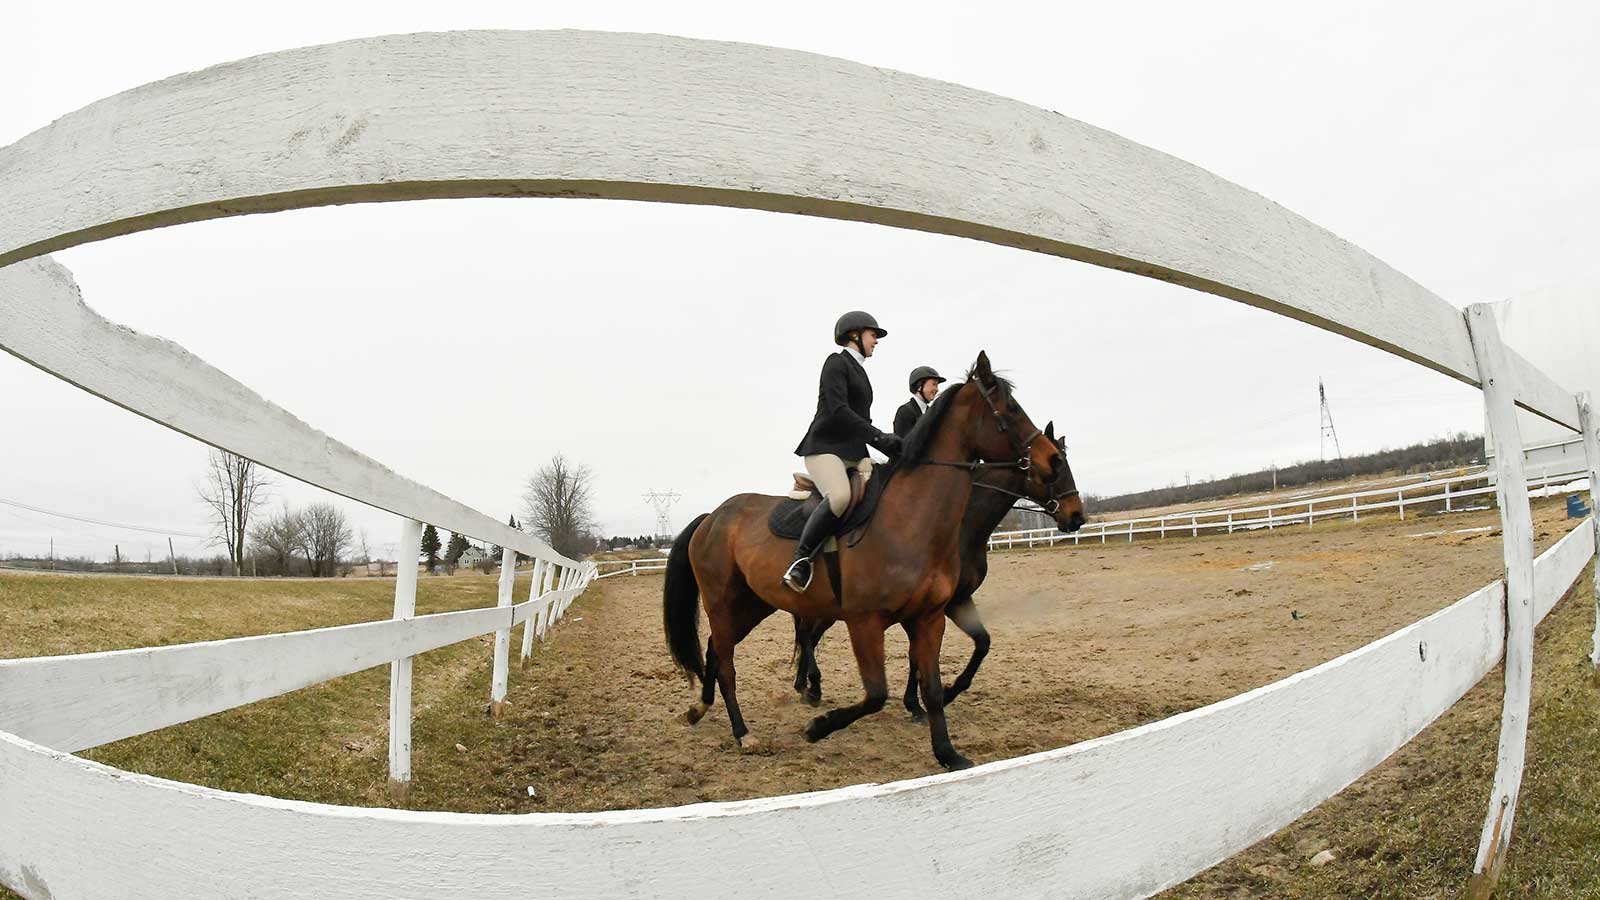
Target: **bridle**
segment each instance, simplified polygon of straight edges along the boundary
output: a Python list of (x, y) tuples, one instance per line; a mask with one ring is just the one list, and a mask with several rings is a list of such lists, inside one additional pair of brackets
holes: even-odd
[[(1007, 436), (1018, 456), (1015, 460), (1006, 462), (925, 460), (925, 464), (940, 465), (966, 469), (974, 475), (981, 471), (1011, 469), (1026, 472), (1031, 468), (1028, 449), (1032, 442), (1044, 434), (1038, 427), (1025, 439), (1019, 441), (998, 407), (995, 394), (979, 380), (975, 378), (970, 382), (978, 388), (990, 410), (999, 431)], [(973, 486), (984, 488), (1038, 504), (1046, 514), (1054, 515), (1060, 508), (1060, 502), (1079, 495), (1079, 490), (1073, 489), (1055, 494), (1043, 505), (1031, 497), (974, 479)], [(1057, 454), (1064, 459), (1064, 452), (1057, 446)], [(1054, 484), (1055, 476), (1046, 483)]]

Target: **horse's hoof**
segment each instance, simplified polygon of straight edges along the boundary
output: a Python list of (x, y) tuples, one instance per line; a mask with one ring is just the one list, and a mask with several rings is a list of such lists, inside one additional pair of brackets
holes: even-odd
[(737, 739), (740, 752), (745, 753), (756, 753), (761, 751), (762, 747), (762, 743), (752, 734), (747, 733), (744, 737)]
[(908, 711), (914, 723), (927, 723), (927, 718), (925, 712), (920, 709), (916, 709)]
[(816, 707), (820, 706), (822, 702), (822, 696), (820, 691), (816, 692), (809, 692), (804, 695), (804, 702), (811, 706)]
[(817, 717), (810, 722), (805, 730), (804, 736), (808, 743), (816, 743), (831, 733), (831, 729), (828, 728), (825, 721), (825, 717)]
[(971, 768), (974, 764), (969, 759), (958, 753), (952, 753), (949, 758), (940, 760), (941, 765), (948, 771), (957, 771)]
[(683, 716), (684, 721), (688, 724), (692, 726), (698, 723), (703, 718), (709, 707), (703, 703), (696, 702), (690, 706)]

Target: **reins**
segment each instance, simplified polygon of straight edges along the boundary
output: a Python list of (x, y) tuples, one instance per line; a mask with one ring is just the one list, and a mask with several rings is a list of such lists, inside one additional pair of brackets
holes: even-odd
[[(1016, 460), (1004, 462), (993, 462), (981, 460), (967, 461), (958, 461), (927, 459), (921, 462), (926, 465), (937, 465), (965, 469), (975, 476), (981, 471), (996, 470), (1015, 470), (1025, 472), (1031, 468), (1027, 447), (1044, 432), (1036, 428), (1026, 440), (1018, 441), (1008, 427), (1008, 422), (1001, 413), (990, 391), (981, 382), (974, 379), (976, 385), (987, 403), (1000, 431), (1007, 435), (1018, 455)], [(1060, 509), (1060, 501), (1079, 495), (1079, 491), (1075, 489), (1052, 496), (1047, 504), (1038, 504), (1039, 510), (1052, 515)], [(972, 486), (986, 488), (1018, 499), (1038, 503), (1029, 496), (1002, 488), (975, 478)]]

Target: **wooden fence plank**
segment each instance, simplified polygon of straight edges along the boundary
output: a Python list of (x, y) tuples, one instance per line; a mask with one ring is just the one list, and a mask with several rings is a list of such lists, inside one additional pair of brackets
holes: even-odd
[(537, 539), (398, 474), (314, 428), (172, 342), (142, 334), (104, 319), (87, 306), (67, 270), (49, 259), (0, 268), (0, 347), (84, 390), (191, 437), (238, 454), (284, 474), (373, 506), (533, 555), (571, 563)]
[(505, 628), (513, 611), (489, 607), (469, 610), (254, 637), (77, 655), (0, 660), (0, 729), (63, 750), (79, 750), (208, 715)]
[(1527, 721), (1531, 692), (1535, 585), (1532, 524), (1520, 434), (1507, 355), (1491, 306), (1475, 303), (1465, 313), (1481, 376), (1488, 427), (1496, 447), (1516, 449), (1495, 456), (1497, 501), (1501, 512), (1506, 586), (1505, 690), (1495, 778), (1468, 893), (1471, 897), (1486, 898), (1492, 894), (1509, 852), (1526, 751)]
[[(510, 639), (513, 617), (508, 614), (504, 627), (496, 631), (493, 645), (490, 702), (490, 714), (496, 718), (503, 714), (508, 681)], [(497, 606), (508, 609), (513, 605), (516, 551), (509, 547), (503, 547), (501, 567), (498, 586)]]
[[(391, 794), (403, 801), (407, 796), (411, 779), (411, 726), (413, 657), (405, 656), (391, 661), (388, 757)], [(398, 621), (415, 617), (415, 598), (423, 523), (409, 518), (403, 520), (398, 549), (393, 618)]]
[[(1456, 308), (1381, 261), (1277, 204), (1191, 164), (1054, 112), (953, 84), (799, 51), (656, 35), (554, 31), (394, 35), (284, 51), (169, 78), (90, 104), (0, 150), (0, 191), (11, 213), (0, 222), (0, 266), (110, 236), (208, 218), (341, 203), (474, 196), (575, 196), (723, 205), (838, 218), (958, 235), (1151, 276), (1290, 316), (1477, 384), (1475, 360)], [(1534, 411), (1561, 418), (1572, 412), (1568, 396), (1547, 410), (1538, 395)]]

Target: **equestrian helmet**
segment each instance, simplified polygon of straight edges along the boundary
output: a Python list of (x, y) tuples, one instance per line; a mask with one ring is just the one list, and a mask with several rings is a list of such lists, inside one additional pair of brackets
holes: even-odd
[(843, 347), (847, 342), (847, 336), (850, 332), (870, 329), (876, 332), (877, 337), (881, 339), (887, 335), (887, 331), (879, 326), (876, 320), (870, 313), (858, 310), (845, 313), (837, 321), (834, 329), (835, 343)]
[(939, 375), (936, 370), (928, 366), (919, 366), (910, 372), (909, 383), (909, 391), (916, 392), (919, 388), (921, 382), (926, 379), (932, 379), (937, 383), (943, 383), (948, 380)]

